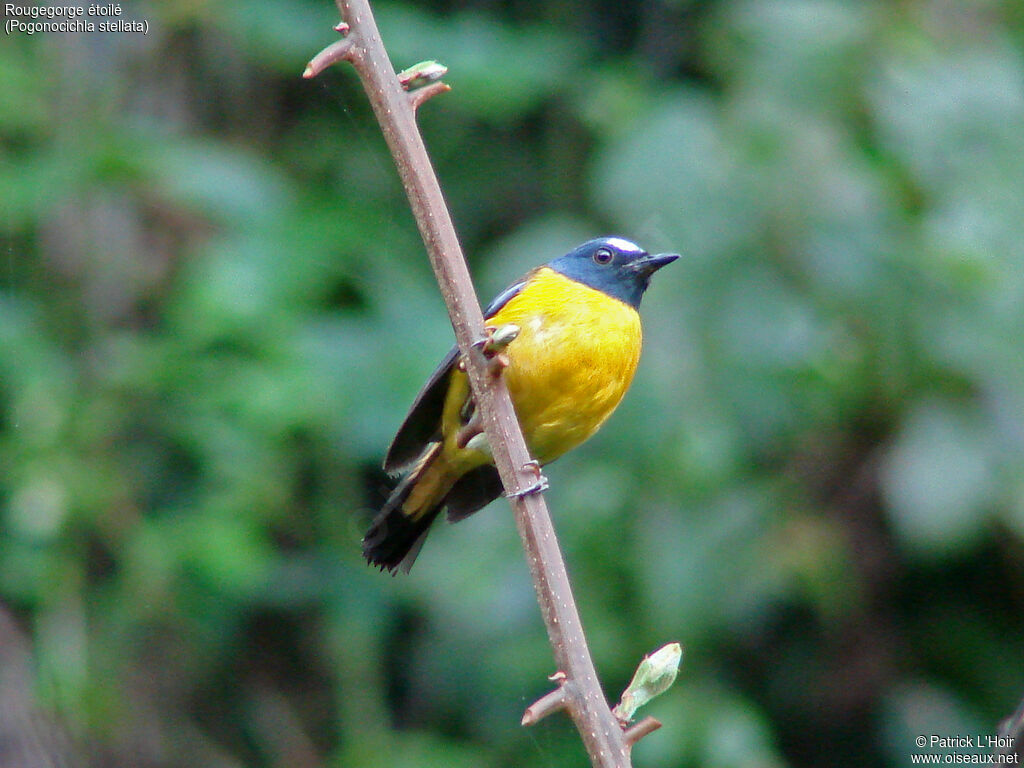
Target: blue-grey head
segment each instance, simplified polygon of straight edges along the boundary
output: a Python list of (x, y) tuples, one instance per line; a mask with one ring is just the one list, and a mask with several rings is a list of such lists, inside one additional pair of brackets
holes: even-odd
[(631, 241), (618, 237), (602, 237), (585, 242), (569, 253), (550, 262), (548, 267), (576, 281), (596, 289), (637, 308), (654, 272), (678, 258), (676, 253), (650, 254)]

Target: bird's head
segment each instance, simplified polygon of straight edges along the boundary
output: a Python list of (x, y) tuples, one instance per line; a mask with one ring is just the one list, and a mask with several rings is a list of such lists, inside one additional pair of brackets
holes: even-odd
[(634, 243), (619, 237), (602, 237), (585, 242), (569, 253), (550, 262), (548, 267), (578, 282), (601, 291), (634, 307), (638, 307), (653, 273), (679, 257), (675, 253), (650, 254)]

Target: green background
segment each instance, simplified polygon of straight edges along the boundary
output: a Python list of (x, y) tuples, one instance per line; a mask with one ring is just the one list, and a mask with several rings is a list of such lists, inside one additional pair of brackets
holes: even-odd
[[(916, 736), (991, 733), (1024, 695), (1024, 7), (1015, 0), (864, 2), (821, 0), (381, 3), (377, 18), (396, 69), (430, 57), (447, 64), (452, 92), (423, 106), (420, 121), (484, 301), (524, 271), (595, 235), (615, 233), (684, 257), (656, 277), (643, 308), (647, 344), (635, 384), (618, 412), (589, 444), (549, 468), (549, 498), (602, 682), (616, 699), (644, 653), (675, 639), (687, 653), (676, 686), (644, 710), (666, 724), (634, 750), (638, 768), (907, 766)], [(308, 58), (336, 37), (337, 12), (327, 0), (123, 2), (124, 18), (149, 21), (149, 34), (8, 34), (0, 44), (0, 760), (5, 767), (44, 765), (41, 750), (76, 755), (77, 764), (148, 767), (583, 766), (587, 760), (567, 718), (519, 728), (522, 709), (548, 689), (553, 663), (508, 506), (500, 501), (466, 523), (435, 530), (410, 577), (389, 578), (363, 564), (358, 539), (389, 486), (378, 464), (419, 385), (451, 343), (451, 331), (394, 169), (354, 73), (344, 64), (309, 82), (299, 78)]]

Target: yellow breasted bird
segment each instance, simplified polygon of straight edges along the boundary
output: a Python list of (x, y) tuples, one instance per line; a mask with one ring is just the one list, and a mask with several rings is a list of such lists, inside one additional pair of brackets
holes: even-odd
[[(488, 327), (518, 326), (518, 336), (507, 345), (505, 379), (531, 455), (542, 465), (552, 461), (589, 438), (613, 412), (632, 381), (640, 354), (643, 335), (637, 310), (652, 273), (678, 258), (678, 254), (650, 254), (635, 244), (616, 236), (590, 240), (571, 252), (536, 269), (500, 294), (484, 312)], [(484, 434), (464, 439), (475, 410), (466, 373), (458, 367), (458, 348), (451, 349), (421, 390), (392, 443), (383, 464), (386, 471), (405, 474), (363, 538), (363, 554), (370, 563), (388, 570), (409, 570), (437, 514), (445, 508), (450, 522), (457, 522), (485, 506), (503, 492)]]

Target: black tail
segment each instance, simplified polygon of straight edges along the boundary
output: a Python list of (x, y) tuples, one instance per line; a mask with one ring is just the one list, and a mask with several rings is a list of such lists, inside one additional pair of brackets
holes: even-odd
[(362, 553), (370, 564), (378, 566), (383, 570), (393, 571), (397, 568), (406, 573), (410, 570), (435, 518), (440, 508), (436, 508), (414, 520), (402, 513), (400, 503), (393, 506), (390, 499), (388, 504), (374, 520), (362, 541)]
[(440, 453), (440, 443), (434, 443), (420, 458), (419, 462), (394, 489), (380, 513), (376, 516), (362, 541), (362, 553), (369, 563), (393, 572), (397, 568), (408, 573), (441, 506), (440, 502), (429, 508), (416, 510), (412, 516), (404, 507), (410, 494)]
[(445, 491), (441, 485), (436, 495), (420, 494), (420, 507), (415, 510), (406, 510), (406, 503), (411, 493), (420, 481), (429, 484), (436, 481), (437, 475), (428, 474), (438, 469), (431, 466), (440, 452), (440, 443), (435, 443), (420, 459), (417, 465), (394, 489), (381, 512), (377, 515), (362, 541), (362, 552), (368, 562), (384, 570), (409, 572), (425, 540), (430, 527), (442, 508), (446, 508), (449, 521), (456, 522), (479, 510), (502, 493), (502, 484), (494, 465), (484, 465), (466, 473)]

